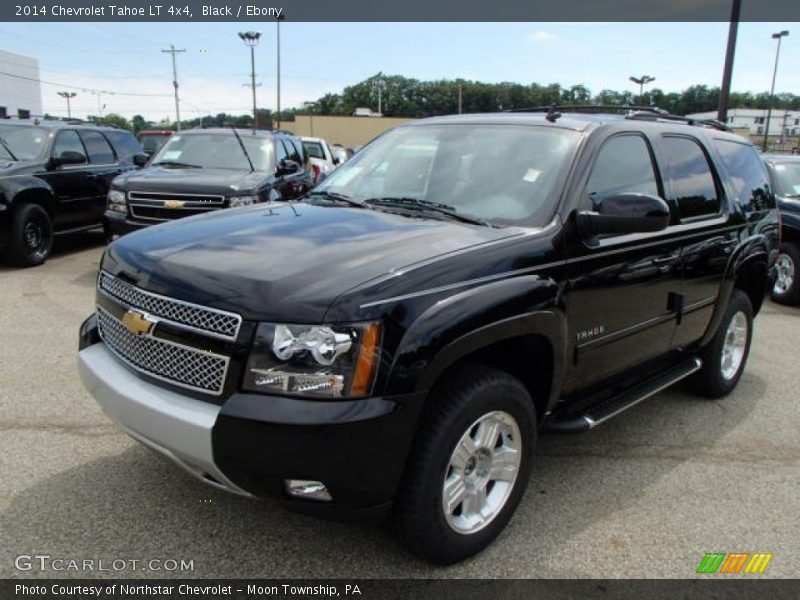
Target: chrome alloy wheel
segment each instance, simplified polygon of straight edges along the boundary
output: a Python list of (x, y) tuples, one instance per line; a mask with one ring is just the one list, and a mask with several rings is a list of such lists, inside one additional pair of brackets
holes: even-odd
[(727, 328), (721, 354), (721, 372), (724, 379), (729, 381), (733, 379), (737, 373), (742, 363), (744, 356), (746, 347), (748, 331), (748, 325), (747, 318), (744, 312), (740, 311), (734, 314)]
[(794, 282), (795, 276), (795, 265), (791, 256), (785, 253), (780, 253), (776, 261), (777, 277), (773, 289), (773, 293), (777, 295), (782, 295), (787, 293), (791, 288)]
[(482, 416), (466, 430), (456, 445), (450, 458), (445, 474), (442, 497), (444, 514), (448, 524), (455, 532), (462, 534), (472, 534), (486, 527), (500, 512), (505, 505), (514, 487), (520, 467), (522, 455), (522, 438), (519, 427), (514, 417), (503, 411), (493, 411)]

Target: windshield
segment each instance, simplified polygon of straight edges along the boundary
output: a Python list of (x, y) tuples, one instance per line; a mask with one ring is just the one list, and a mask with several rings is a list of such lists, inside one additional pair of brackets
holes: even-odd
[[(44, 148), (46, 147), (48, 136), (47, 130), (34, 126), (6, 125), (0, 124), (0, 136), (6, 144), (17, 160), (23, 161), (39, 159), (44, 153)], [(1, 149), (3, 144), (0, 144), (0, 153), (5, 157), (5, 152)]]
[(375, 140), (335, 171), (315, 190), (345, 195), (355, 200), (366, 201), (375, 199), (408, 198), (447, 205), (458, 213), (475, 217), (497, 224), (521, 223), (543, 225), (551, 216), (556, 200), (553, 189), (566, 165), (578, 138), (577, 132), (561, 129), (513, 125), (458, 125), (404, 126), (391, 131)]
[[(198, 133), (186, 135), (173, 135), (155, 157), (153, 164), (184, 166), (250, 171), (250, 165), (235, 135), (226, 133)], [(272, 172), (274, 168), (273, 148), (270, 138), (253, 136), (242, 132), (241, 138), (256, 171)]]
[(168, 136), (157, 134), (145, 134), (140, 136), (140, 141), (145, 152), (149, 154), (154, 154), (162, 147), (163, 147), (169, 138)]
[(779, 194), (796, 196), (800, 194), (800, 161), (792, 162), (778, 163), (774, 165), (774, 170), (776, 177), (777, 190)]

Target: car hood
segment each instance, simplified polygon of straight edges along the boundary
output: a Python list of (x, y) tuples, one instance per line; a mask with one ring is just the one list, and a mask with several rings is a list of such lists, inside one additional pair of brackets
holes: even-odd
[(368, 209), (294, 203), (277, 205), (259, 205), (216, 212), (159, 225), (124, 236), (109, 246), (102, 267), (114, 275), (122, 273), (142, 287), (156, 293), (239, 313), (246, 319), (309, 323), (322, 321), (330, 304), (349, 290), (374, 278), (401, 271), (414, 263), (514, 235), (513, 230), (476, 226), (455, 222), (410, 217)]
[(263, 172), (238, 171), (226, 169), (210, 169), (180, 168), (152, 166), (140, 170), (130, 171), (121, 175), (115, 179), (112, 185), (122, 188), (126, 191), (136, 191), (219, 194), (224, 195), (234, 195), (239, 192), (248, 192), (253, 190), (269, 176)]

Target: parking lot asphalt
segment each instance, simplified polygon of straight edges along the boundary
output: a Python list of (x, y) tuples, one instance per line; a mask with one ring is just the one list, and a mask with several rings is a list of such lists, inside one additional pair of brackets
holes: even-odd
[[(77, 333), (80, 322), (92, 311), (95, 276), (103, 248), (100, 234), (59, 243), (53, 257), (42, 267), (20, 270), (0, 266), (0, 528), (4, 558), (0, 564), (0, 577), (337, 577), (648, 578), (653, 577), (692, 578), (705, 552), (770, 552), (774, 557), (762, 577), (800, 577), (800, 384), (797, 367), (800, 350), (800, 311), (767, 302), (758, 319), (748, 367), (735, 393), (716, 402), (696, 397), (680, 386), (652, 398), (594, 432), (580, 436), (542, 436), (530, 486), (511, 524), (486, 552), (447, 569), (428, 565), (405, 553), (381, 527), (327, 522), (286, 512), (274, 503), (243, 499), (204, 486), (115, 429), (80, 384), (76, 371)], [(17, 571), (13, 558), (30, 554), (94, 561), (169, 559), (193, 561), (193, 571), (156, 571), (126, 568), (120, 571)]]

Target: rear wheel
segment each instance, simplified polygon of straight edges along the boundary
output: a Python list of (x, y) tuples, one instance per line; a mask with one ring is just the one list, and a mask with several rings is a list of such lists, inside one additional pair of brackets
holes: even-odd
[(728, 394), (735, 388), (744, 369), (749, 353), (752, 337), (753, 311), (749, 298), (743, 291), (736, 289), (732, 293), (726, 313), (714, 337), (701, 353), (703, 366), (694, 377), (695, 386), (698, 392), (710, 398), (717, 398)]
[(778, 257), (776, 263), (777, 277), (771, 295), (772, 299), (780, 303), (794, 305), (800, 303), (800, 282), (798, 279), (797, 269), (800, 264), (800, 250), (796, 244), (786, 243), (781, 245)]
[(423, 416), (419, 433), (407, 467), (403, 486), (398, 497), (394, 518), (400, 537), (410, 550), (422, 558), (441, 564), (451, 564), (481, 551), (494, 540), (511, 518), (527, 485), (531, 467), (531, 457), (536, 438), (536, 416), (533, 403), (525, 387), (515, 378), (499, 370), (477, 364), (451, 373), (432, 393), (429, 400), (432, 404)]
[(53, 229), (51, 220), (46, 210), (38, 204), (23, 204), (18, 206), (12, 219), (11, 236), (9, 252), (10, 261), (14, 264), (26, 267), (39, 265), (44, 262), (51, 252), (53, 244)]

